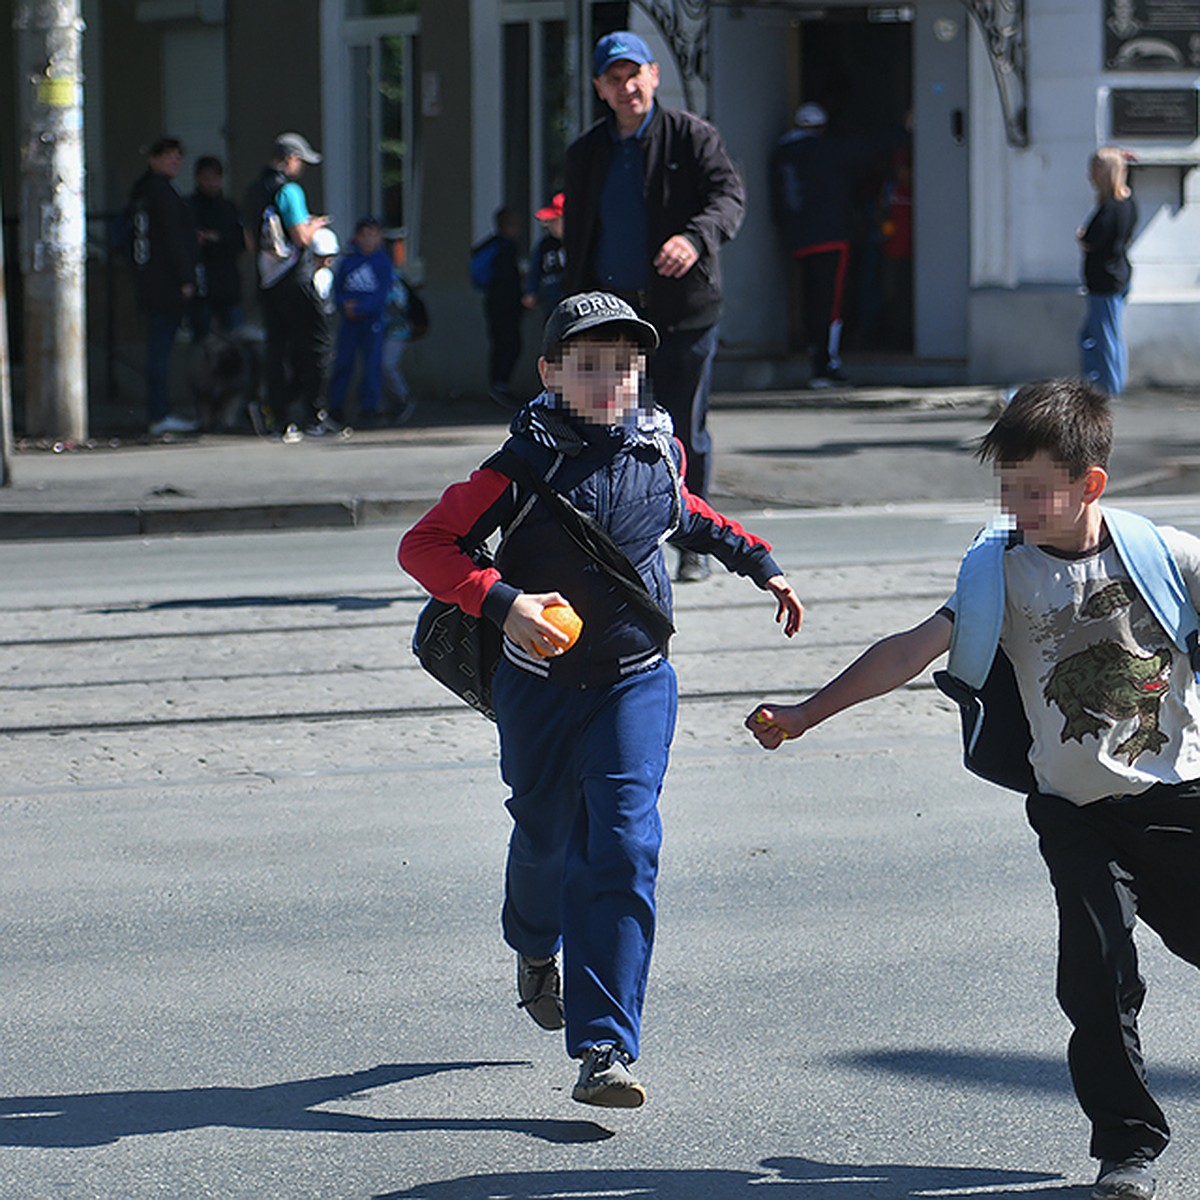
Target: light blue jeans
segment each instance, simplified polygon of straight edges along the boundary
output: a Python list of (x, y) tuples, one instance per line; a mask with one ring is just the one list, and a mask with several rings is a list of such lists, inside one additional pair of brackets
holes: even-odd
[(1120, 395), (1124, 388), (1128, 372), (1128, 354), (1122, 334), (1122, 323), (1126, 294), (1100, 294), (1089, 292), (1086, 297), (1087, 307), (1085, 322), (1080, 334), (1081, 368), (1084, 377), (1114, 397)]

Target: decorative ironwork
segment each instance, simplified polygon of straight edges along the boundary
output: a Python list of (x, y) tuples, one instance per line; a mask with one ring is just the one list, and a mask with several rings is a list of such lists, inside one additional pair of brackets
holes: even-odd
[(709, 80), (709, 55), (708, 48), (710, 3), (706, 0), (633, 0), (634, 4), (646, 14), (658, 29), (667, 43), (678, 68), (684, 92), (685, 104), (689, 110), (696, 111), (696, 84), (702, 85), (706, 91)]
[(1007, 142), (1012, 146), (1025, 147), (1029, 145), (1028, 115), (1028, 88), (1025, 19), (1025, 0), (962, 0), (986, 38), (993, 71), (999, 91), (1005, 122)]

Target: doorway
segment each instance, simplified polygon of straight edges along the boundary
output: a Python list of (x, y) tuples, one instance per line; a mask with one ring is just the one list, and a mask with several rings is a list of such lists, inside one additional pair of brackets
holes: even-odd
[(969, 234), (967, 127), (967, 18), (959, 0), (922, 0), (918, 3), (821, 8), (797, 14), (795, 102), (815, 101), (828, 111), (830, 136), (841, 137), (861, 150), (850, 215), (851, 260), (846, 282), (842, 347), (850, 361), (960, 360), (965, 357)]
[(831, 8), (798, 23), (798, 102), (818, 103), (828, 115), (828, 137), (848, 148), (843, 157), (851, 173), (847, 222), (851, 256), (844, 286), (842, 351), (851, 358), (906, 357), (914, 353), (912, 135), (913, 81), (912, 6)]

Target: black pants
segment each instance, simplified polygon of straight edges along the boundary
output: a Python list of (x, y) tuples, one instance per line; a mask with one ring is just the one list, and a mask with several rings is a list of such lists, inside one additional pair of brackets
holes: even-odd
[(1137, 1021), (1147, 988), (1139, 972), (1133, 932), (1138, 917), (1158, 933), (1172, 953), (1200, 967), (1200, 781), (1173, 785), (1160, 784), (1137, 796), (1108, 798), (1081, 807), (1055, 796), (1035, 793), (1027, 799), (1027, 813), (1050, 871), (1059, 913), (1058, 999), (1073, 1027), (1067, 1055), (1076, 1094), (1092, 1125), (1091, 1154), (1098, 1159), (1155, 1158), (1167, 1144), (1171, 1133), (1164, 1114), (1148, 1090)]
[(849, 263), (849, 244), (843, 240), (806, 247), (793, 252), (801, 267), (804, 332), (805, 343), (811, 348), (812, 375), (823, 378), (829, 371), (841, 369), (840, 345), (843, 322), (842, 310)]
[(506, 392), (510, 385), (513, 372), (520, 357), (522, 347), (521, 324), (524, 311), (517, 300), (514, 304), (485, 304), (485, 313), (490, 345), (489, 360), (489, 386)]
[(713, 325), (703, 329), (673, 330), (659, 329), (661, 341), (659, 348), (649, 359), (648, 368), (655, 403), (670, 413), (676, 433), (684, 446), (687, 462), (685, 482), (689, 491), (698, 497), (707, 497), (710, 483), (712, 446), (706, 423), (715, 354), (718, 347), (719, 326)]
[(271, 288), (259, 290), (266, 333), (265, 356), (266, 396), (276, 422), (303, 425), (312, 420), (324, 403), (332, 352), (331, 314), (308, 280), (300, 279), (294, 271)]

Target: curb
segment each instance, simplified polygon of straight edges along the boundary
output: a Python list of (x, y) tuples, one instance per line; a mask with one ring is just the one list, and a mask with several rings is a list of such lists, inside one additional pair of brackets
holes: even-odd
[(182, 507), (140, 506), (87, 510), (73, 509), (0, 512), (0, 541), (134, 537), (183, 534), (347, 528), (386, 523), (408, 523), (426, 510), (434, 500), (356, 498), (343, 501), (258, 503)]

